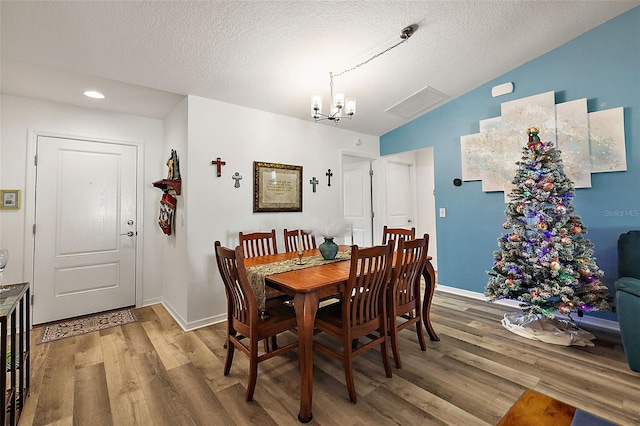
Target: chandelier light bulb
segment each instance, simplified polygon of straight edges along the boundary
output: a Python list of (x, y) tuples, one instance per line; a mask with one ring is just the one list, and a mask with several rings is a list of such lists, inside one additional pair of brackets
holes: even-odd
[(345, 100), (345, 96), (344, 93), (338, 92), (340, 93), (336, 93), (333, 101), (334, 105), (337, 109), (341, 109), (344, 105)]
[(313, 95), (311, 99), (311, 114), (313, 118), (318, 118), (320, 113), (321, 113), (322, 107), (322, 96), (320, 95)]
[(345, 114), (350, 116), (355, 114), (356, 110), (356, 99), (354, 98), (347, 98), (345, 102), (345, 109), (344, 107)]

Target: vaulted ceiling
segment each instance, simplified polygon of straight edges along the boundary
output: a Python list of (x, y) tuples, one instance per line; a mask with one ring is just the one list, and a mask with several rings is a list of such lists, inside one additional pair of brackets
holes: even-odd
[[(357, 113), (352, 120), (341, 120), (338, 127), (379, 136), (454, 98), (469, 91), (640, 4), (640, 0), (624, 1), (372, 1), (229, 1), (1, 1), (1, 88), (3, 93), (146, 116), (161, 118), (185, 95), (196, 95), (311, 121), (310, 95), (321, 92), (328, 103), (329, 71), (336, 73), (355, 68), (335, 79), (335, 87), (357, 98)], [(385, 111), (428, 86), (447, 97), (431, 107), (426, 99), (414, 98), (412, 116), (401, 117)], [(400, 31), (411, 24), (418, 27), (411, 39), (360, 67), (356, 67), (400, 40)], [(104, 92), (107, 98), (99, 102), (83, 97), (82, 92), (90, 88)]]

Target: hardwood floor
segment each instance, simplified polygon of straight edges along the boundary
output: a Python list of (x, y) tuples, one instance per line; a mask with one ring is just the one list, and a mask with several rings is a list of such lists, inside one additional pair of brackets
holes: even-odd
[[(400, 333), (403, 369), (393, 369), (393, 379), (386, 378), (378, 350), (368, 351), (354, 361), (358, 404), (349, 403), (342, 365), (322, 354), (315, 353), (313, 408), (313, 425), (495, 425), (526, 389), (532, 389), (622, 425), (640, 425), (640, 375), (628, 368), (619, 337), (598, 333), (595, 347), (563, 347), (522, 338), (502, 328), (499, 321), (507, 308), (436, 291), (431, 319), (441, 342), (427, 342), (427, 352), (420, 352), (414, 328), (410, 327)], [(36, 345), (41, 328), (32, 329), (32, 390), (20, 420), (20, 425), (253, 425), (296, 425), (299, 406), (299, 378), (296, 350), (261, 364), (253, 403), (245, 403), (248, 359), (237, 351), (230, 375), (223, 377), (225, 323), (184, 333), (160, 304), (135, 310), (139, 322), (45, 344)], [(284, 335), (281, 342), (293, 337)]]

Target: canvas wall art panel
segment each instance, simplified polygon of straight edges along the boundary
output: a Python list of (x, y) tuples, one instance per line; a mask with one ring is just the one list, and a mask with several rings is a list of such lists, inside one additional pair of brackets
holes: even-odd
[(567, 177), (573, 181), (576, 188), (586, 188), (591, 187), (591, 160), (589, 142), (589, 126), (586, 97), (573, 101), (561, 103), (556, 105), (556, 129), (558, 149), (561, 151), (564, 168)]
[(602, 172), (627, 171), (625, 145), (624, 120), (624, 112), (622, 107), (602, 111), (592, 112), (588, 114), (589, 126), (589, 135), (591, 155), (591, 171), (595, 173)]

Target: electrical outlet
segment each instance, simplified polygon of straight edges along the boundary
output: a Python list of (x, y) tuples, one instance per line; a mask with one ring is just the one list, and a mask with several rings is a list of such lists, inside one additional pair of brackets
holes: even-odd
[(442, 218), (446, 217), (446, 208), (440, 208), (439, 211), (439, 216)]

